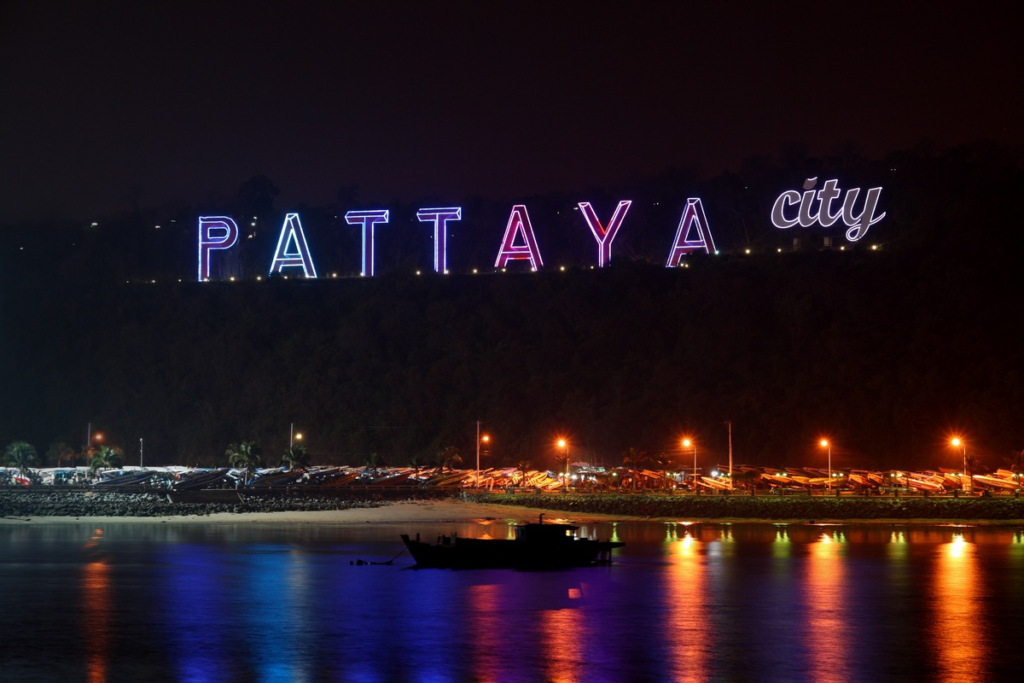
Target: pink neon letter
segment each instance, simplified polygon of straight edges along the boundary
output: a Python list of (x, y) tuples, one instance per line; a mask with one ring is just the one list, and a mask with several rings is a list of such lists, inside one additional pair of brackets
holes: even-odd
[[(675, 238), (666, 266), (671, 267), (678, 266), (683, 256), (693, 252), (702, 250), (706, 253), (712, 253), (716, 251), (712, 236), (701, 202), (700, 198), (689, 198), (681, 218)], [(698, 240), (689, 240), (690, 229), (696, 225)]]
[[(281, 272), (283, 268), (296, 266), (302, 268), (306, 278), (316, 278), (317, 276), (305, 238), (298, 213), (287, 213), (284, 221), (273, 260), (270, 269), (270, 273)], [(295, 251), (288, 250), (294, 241)]]
[[(509, 219), (496, 262), (494, 267), (505, 267), (509, 260), (529, 260), (533, 271), (539, 270), (543, 264), (529, 217), (525, 205), (514, 205)], [(515, 237), (522, 233), (524, 244), (515, 245)]]
[(215, 216), (207, 217), (199, 216), (198, 254), (198, 278), (200, 282), (210, 279), (210, 252), (214, 250), (228, 250), (236, 244), (239, 233), (238, 226), (232, 218), (224, 216)]
[(578, 204), (583, 216), (598, 242), (598, 267), (604, 267), (611, 260), (611, 245), (620, 227), (631, 204), (630, 200), (622, 200), (618, 205), (606, 228), (602, 226), (589, 202), (582, 202)]
[(461, 207), (450, 207), (448, 208), (424, 208), (417, 211), (417, 217), (420, 222), (434, 222), (434, 271), (443, 274), (447, 272), (446, 246), (447, 222), (461, 220)]
[(348, 211), (345, 216), (346, 222), (351, 225), (362, 224), (362, 275), (371, 278), (374, 274), (374, 226), (378, 223), (389, 223), (389, 210), (367, 210), (365, 211)]

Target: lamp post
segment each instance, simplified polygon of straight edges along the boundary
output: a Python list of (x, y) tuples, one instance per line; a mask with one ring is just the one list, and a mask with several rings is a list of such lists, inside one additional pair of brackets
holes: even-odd
[(966, 446), (964, 441), (958, 437), (953, 437), (950, 442), (951, 446), (962, 449), (963, 467), (963, 472), (961, 482), (961, 487), (965, 494), (967, 492), (967, 485), (966, 487), (968, 476), (966, 458)]
[(828, 484), (828, 489), (830, 493), (832, 489), (832, 479), (831, 456), (831, 445), (828, 439), (821, 439), (819, 443), (820, 446), (827, 449), (828, 455), (828, 477), (829, 475)]
[(568, 442), (563, 437), (557, 440), (557, 446), (562, 450), (565, 463), (565, 471), (563, 483), (564, 485), (563, 491), (567, 493), (568, 487), (569, 466), (568, 451)]
[[(481, 437), (480, 429), (481, 427), (481, 421), (477, 419), (476, 424), (476, 486), (478, 490), (480, 487), (480, 465)], [(489, 437), (484, 435), (483, 439), (489, 442)]]
[(697, 449), (695, 443), (689, 438), (683, 438), (682, 443), (684, 449), (692, 448), (693, 452), (693, 471), (692, 476), (693, 482), (692, 487), (695, 494), (697, 491), (697, 477), (696, 473), (697, 467)]
[(294, 423), (290, 423), (290, 434), (289, 449), (294, 448), (294, 444), (296, 440), (301, 441), (303, 438), (303, 434), (300, 432), (296, 433), (294, 427)]
[(731, 421), (725, 421), (728, 428), (728, 440), (729, 462), (729, 489), (731, 493), (733, 489), (733, 457), (732, 438)]

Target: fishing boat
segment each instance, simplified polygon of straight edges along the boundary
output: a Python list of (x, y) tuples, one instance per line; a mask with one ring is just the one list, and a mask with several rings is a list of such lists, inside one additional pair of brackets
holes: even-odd
[(456, 535), (440, 536), (435, 544), (420, 541), (419, 534), (414, 540), (404, 533), (400, 536), (419, 568), (508, 568), (528, 570), (542, 570), (589, 566), (610, 563), (612, 549), (624, 546), (623, 542), (603, 541), (577, 537), (578, 527), (568, 524), (544, 523), (542, 513), (538, 522), (515, 525), (515, 538), (510, 540), (465, 538)]

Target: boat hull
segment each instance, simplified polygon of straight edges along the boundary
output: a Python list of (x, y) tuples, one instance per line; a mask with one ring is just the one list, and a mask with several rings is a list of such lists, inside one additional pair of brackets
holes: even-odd
[(441, 537), (436, 544), (426, 543), (403, 534), (402, 539), (419, 568), (469, 569), (476, 568), (506, 568), (526, 570), (547, 570), (589, 566), (609, 563), (612, 549), (625, 545), (617, 542), (577, 539), (554, 544), (516, 540), (499, 540), (452, 537)]

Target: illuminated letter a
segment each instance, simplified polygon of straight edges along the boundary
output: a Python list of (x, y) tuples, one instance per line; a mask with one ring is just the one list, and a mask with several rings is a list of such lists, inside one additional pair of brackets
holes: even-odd
[[(678, 266), (683, 256), (696, 251), (703, 251), (710, 254), (716, 252), (716, 250), (708, 223), (701, 202), (700, 198), (689, 198), (681, 218), (675, 238), (666, 266), (671, 267)], [(689, 235), (692, 228), (696, 228), (697, 239), (690, 239)]]
[[(316, 278), (317, 276), (303, 231), (298, 213), (288, 213), (285, 218), (269, 273), (280, 272), (286, 267), (301, 267), (306, 278)], [(294, 242), (294, 249), (290, 248)]]
[[(525, 205), (514, 205), (507, 225), (499, 252), (494, 267), (503, 268), (510, 260), (529, 260), (532, 270), (537, 271), (543, 264), (529, 217)], [(521, 234), (523, 239), (523, 244), (515, 244), (516, 237)]]

